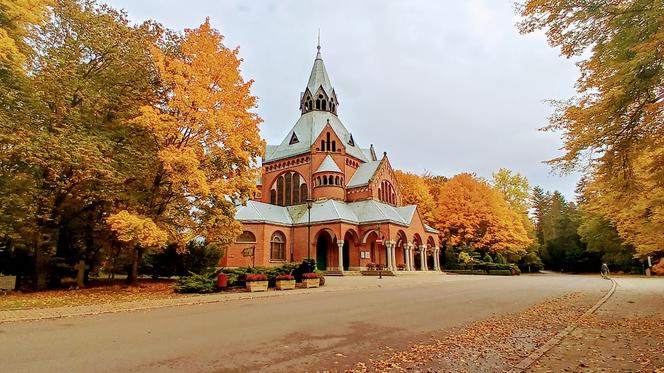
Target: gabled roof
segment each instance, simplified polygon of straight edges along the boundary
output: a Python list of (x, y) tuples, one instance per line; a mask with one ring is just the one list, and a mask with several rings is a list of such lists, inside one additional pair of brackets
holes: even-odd
[[(314, 202), (311, 211), (311, 223), (337, 222), (341, 221), (358, 225), (382, 222), (388, 222), (404, 226), (410, 226), (416, 207), (415, 205), (400, 207), (396, 207), (374, 200), (357, 201), (348, 203), (330, 199)], [(237, 206), (236, 220), (246, 223), (268, 223), (291, 226), (308, 224), (307, 204), (283, 207), (250, 200), (243, 206)]]
[(440, 231), (426, 224), (424, 224), (425, 231), (429, 233), (440, 233)]
[(366, 162), (361, 164), (355, 172), (352, 177), (347, 184), (347, 188), (352, 188), (367, 185), (371, 179), (374, 175), (380, 165), (381, 161), (377, 159), (377, 161)]
[[(327, 124), (329, 123), (335, 133), (343, 143), (348, 154), (364, 162), (369, 161), (355, 141), (355, 145), (347, 144), (350, 138), (350, 134), (346, 128), (336, 115), (325, 111), (311, 111), (302, 115), (293, 127), (287, 134), (281, 144), (274, 146), (267, 146), (264, 163), (286, 158), (297, 155), (309, 152), (313, 143), (319, 136)], [(299, 140), (299, 142), (290, 144), (293, 132)]]
[(292, 221), (287, 211), (284, 207), (248, 200), (245, 206), (239, 206), (236, 212), (235, 219), (242, 222), (264, 222), (285, 225), (291, 225)]
[(333, 172), (342, 173), (341, 169), (340, 169), (336, 163), (329, 154), (324, 158), (324, 159), (320, 166), (318, 168), (314, 173), (325, 172)]
[(334, 91), (330, 80), (324, 65), (320, 52), (320, 47), (318, 47), (317, 55), (307, 84), (307, 88), (313, 96), (317, 93), (318, 89), (322, 87), (323, 90), (327, 96), (327, 97), (331, 97)]

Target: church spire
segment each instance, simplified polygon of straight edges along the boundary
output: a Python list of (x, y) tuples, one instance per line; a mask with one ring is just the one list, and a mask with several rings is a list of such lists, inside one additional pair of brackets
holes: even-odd
[(302, 114), (312, 111), (327, 111), (336, 114), (336, 111), (338, 103), (337, 98), (331, 83), (321, 56), (320, 35), (320, 30), (318, 36), (317, 52), (313, 67), (304, 93), (302, 93), (300, 107)]

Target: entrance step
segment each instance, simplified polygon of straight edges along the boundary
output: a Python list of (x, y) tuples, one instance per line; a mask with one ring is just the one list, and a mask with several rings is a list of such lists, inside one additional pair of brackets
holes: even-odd
[(343, 272), (344, 277), (345, 276), (360, 276), (362, 275), (361, 271), (351, 271), (347, 270)]
[(364, 276), (380, 276), (378, 275), (385, 276), (395, 276), (394, 272), (387, 270), (381, 271), (371, 270), (367, 270), (365, 271), (361, 271), (361, 274)]
[(344, 272), (336, 270), (328, 270), (330, 271), (325, 271), (324, 274), (326, 276), (344, 276)]

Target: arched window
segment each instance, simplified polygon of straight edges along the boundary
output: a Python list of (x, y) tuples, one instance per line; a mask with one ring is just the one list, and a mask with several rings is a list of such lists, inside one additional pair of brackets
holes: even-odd
[(317, 177), (316, 182), (317, 180), (316, 185), (317, 186), (323, 185), (322, 184), (321, 177), (319, 177), (321, 176)]
[(336, 141), (334, 140), (332, 140), (332, 151), (335, 152), (336, 152)]
[(306, 202), (308, 198), (308, 188), (306, 183), (304, 183), (300, 185), (300, 197), (302, 202)]
[(286, 258), (285, 253), (285, 249), (286, 239), (283, 233), (278, 231), (272, 235), (271, 242), (271, 260), (285, 260)]
[(283, 193), (284, 187), (284, 180), (283, 176), (280, 176), (277, 180), (277, 189), (276, 187), (277, 195), (277, 204), (281, 206), (285, 205), (284, 204), (284, 197)]
[(328, 131), (326, 134), (326, 149), (324, 150), (329, 151), (330, 151), (330, 134)]
[(288, 206), (292, 204), (292, 175), (289, 173), (285, 175), (285, 201), (284, 205)]
[(236, 243), (255, 243), (256, 241), (255, 235), (252, 232), (248, 231), (243, 231), (236, 239)]
[(340, 185), (340, 180), (339, 176), (336, 176), (335, 179), (335, 185)]
[(318, 98), (316, 101), (316, 109), (319, 110), (320, 110), (321, 102)]
[(321, 144), (320, 151), (325, 151), (325, 141), (323, 140), (321, 140)]
[(383, 197), (382, 190), (380, 187), (378, 190), (379, 201), (380, 199), (382, 202)]
[(270, 203), (275, 205), (288, 206), (303, 203), (306, 198), (302, 196), (300, 186), (304, 179), (297, 171), (287, 171), (276, 178), (271, 187), (270, 192)]
[(322, 110), (326, 110), (326, 100), (323, 99), (322, 101), (322, 105), (321, 106)]
[(299, 204), (301, 200), (300, 199), (300, 187), (299, 189), (300, 181), (300, 175), (296, 173), (292, 175), (292, 204)]
[(323, 175), (323, 185), (328, 185), (328, 179), (326, 175)]

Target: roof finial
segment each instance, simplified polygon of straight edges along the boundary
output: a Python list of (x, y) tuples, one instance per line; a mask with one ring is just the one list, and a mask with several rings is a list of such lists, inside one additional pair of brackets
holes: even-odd
[(321, 48), (320, 43), (320, 27), (318, 30), (318, 37), (317, 50), (317, 54), (316, 58), (318, 59), (322, 59), (321, 56), (320, 52)]

